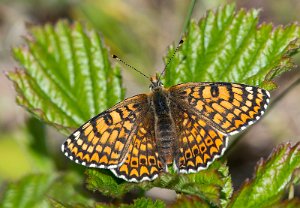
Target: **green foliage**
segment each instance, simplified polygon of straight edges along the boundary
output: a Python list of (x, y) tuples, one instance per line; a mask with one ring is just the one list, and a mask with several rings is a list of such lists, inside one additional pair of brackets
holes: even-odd
[(183, 195), (170, 207), (175, 208), (183, 208), (181, 207), (189, 208), (193, 208), (197, 207), (198, 208), (209, 208), (210, 206), (207, 202), (198, 197), (195, 196)]
[(160, 177), (153, 182), (129, 183), (113, 178), (105, 171), (101, 170), (89, 169), (86, 172), (87, 176), (87, 189), (94, 191), (98, 191), (107, 196), (120, 198), (129, 192), (134, 190), (139, 192), (141, 194), (151, 188), (156, 187), (165, 188), (174, 190), (178, 193), (198, 196), (209, 203), (216, 205), (220, 205), (222, 200), (226, 201), (231, 195), (232, 191), (231, 180), (228, 174), (228, 169), (225, 165), (218, 161), (215, 161), (207, 170), (203, 170), (196, 174), (182, 174), (178, 175), (177, 173), (172, 174), (166, 173), (161, 174)]
[(77, 127), (90, 118), (106, 109), (122, 99), (124, 94), (121, 85), (120, 70), (116, 67), (112, 68), (109, 62), (107, 51), (104, 47), (98, 34), (93, 30), (76, 23), (71, 26), (64, 21), (60, 21), (54, 26), (49, 24), (43, 27), (36, 26), (31, 28), (32, 37), (26, 39), (27, 43), (27, 47), (14, 48), (13, 52), (15, 57), (24, 69), (18, 69), (14, 72), (8, 74), (8, 76), (14, 83), (18, 93), (17, 102), (37, 117), (65, 132), (66, 128), (73, 128)]
[[(119, 181), (112, 177), (110, 171), (105, 170), (87, 169), (86, 172), (87, 178), (86, 185), (87, 183), (87, 188), (92, 191), (98, 191), (102, 194), (106, 196), (112, 197), (119, 198), (123, 197), (125, 194), (139, 187), (135, 185), (137, 184), (127, 183), (121, 180)], [(146, 183), (140, 183), (139, 186), (146, 190), (150, 189), (153, 186), (149, 185), (148, 187), (142, 187), (144, 186), (142, 185)]]
[[(215, 11), (217, 12), (209, 11), (206, 16), (197, 23), (193, 20), (190, 25), (184, 42), (181, 49), (172, 61), (167, 69), (164, 83), (168, 86), (184, 82), (216, 81), (235, 82), (262, 86), (271, 90), (276, 86), (270, 81), (275, 77), (290, 69), (294, 66), (291, 60), (291, 56), (298, 52), (299, 46), (299, 27), (296, 23), (285, 27), (280, 26), (276, 28), (271, 24), (262, 24), (257, 27), (259, 10), (254, 9), (249, 11), (241, 10), (235, 13), (235, 4), (224, 6)], [(169, 58), (173, 52), (174, 47), (172, 47), (168, 54)]]
[(7, 189), (4, 195), (2, 200), (1, 207), (38, 207), (45, 206), (46, 202), (43, 196), (46, 194), (54, 180), (55, 180), (56, 176), (42, 175), (32, 175), (24, 178), (16, 184), (10, 184)]
[(300, 200), (298, 199), (291, 199), (293, 200), (288, 200), (269, 206), (269, 208), (296, 208), (300, 207)]
[(229, 207), (267, 207), (272, 205), (280, 200), (290, 183), (293, 182), (293, 174), (295, 170), (300, 168), (300, 142), (294, 146), (288, 143), (280, 146), (273, 151), (273, 153), (267, 161), (260, 160), (255, 171), (255, 175), (252, 180), (247, 180), (244, 184), (240, 189), (233, 197), (230, 202)]
[(81, 204), (90, 207), (94, 204), (93, 200), (89, 199), (84, 196), (83, 191), (80, 187), (81, 177), (73, 173), (69, 173), (62, 175), (53, 173), (49, 174), (33, 174), (25, 177), (16, 183), (11, 183), (7, 188), (1, 200), (0, 207), (6, 208), (25, 207), (31, 208), (34, 207), (51, 207), (55, 204), (59, 205), (60, 203), (63, 208), (63, 204), (70, 206), (76, 206)]
[[(79, 126), (89, 119), (122, 99), (124, 95), (119, 68), (110, 66), (107, 50), (103, 45), (99, 36), (94, 30), (78, 23), (71, 25), (64, 21), (60, 21), (55, 25), (48, 24), (43, 27), (35, 26), (30, 29), (31, 35), (26, 39), (27, 43), (25, 47), (14, 48), (13, 52), (22, 67), (7, 75), (13, 82), (17, 92), (17, 102), (39, 119), (55, 127), (61, 132), (70, 133), (70, 128), (74, 128)], [(24, 178), (18, 183), (9, 185), (3, 196), (3, 203), (8, 207), (21, 206), (25, 207), (34, 206), (75, 207), (90, 207), (95, 204), (92, 193), (100, 192), (103, 196), (111, 198), (117, 202), (107, 205), (96, 203), (97, 207), (129, 206), (119, 202), (126, 194), (138, 191), (140, 196), (153, 187), (159, 187), (175, 190), (181, 199), (172, 205), (176, 207), (184, 206), (223, 207), (278, 206), (287, 205), (292, 206), (300, 203), (295, 199), (278, 203), (288, 186), (299, 179), (293, 175), (295, 169), (299, 168), (299, 143), (293, 147), (288, 144), (278, 148), (266, 162), (262, 162), (258, 165), (255, 176), (251, 181), (247, 181), (241, 189), (233, 194), (233, 190), (228, 168), (221, 160), (217, 160), (207, 169), (194, 174), (163, 173), (154, 182), (129, 183), (115, 177), (107, 170), (86, 169), (86, 186), (89, 191), (89, 197), (78, 188), (82, 178), (70, 171), (63, 175), (57, 174), (54, 169), (52, 175), (32, 175)], [(191, 22), (183, 46), (168, 67), (164, 79), (167, 86), (183, 82), (196, 81), (227, 81), (259, 85), (272, 90), (276, 85), (271, 80), (293, 67), (291, 56), (298, 52), (299, 46), (299, 26), (292, 24), (286, 27), (279, 27), (275, 28), (270, 24), (263, 24), (258, 27), (258, 10), (247, 11), (243, 10), (235, 12), (235, 5), (228, 5), (218, 9), (214, 12), (210, 11), (199, 23)], [(39, 155), (48, 155), (46, 146), (43, 140), (39, 141), (39, 136), (45, 137), (43, 126), (33, 120), (28, 126), (29, 131), (36, 128), (40, 129), (39, 135), (31, 133), (33, 140), (40, 142), (36, 145), (31, 145), (32, 151)], [(160, 200), (155, 202), (146, 198), (137, 198), (130, 207), (165, 207), (164, 203)], [(170, 47), (169, 56), (173, 53), (175, 47)]]
[(142, 207), (153, 208), (164, 208), (165, 206), (165, 204), (161, 201), (160, 200), (152, 201), (151, 199), (147, 198), (138, 198), (140, 199), (136, 199), (133, 204), (129, 206), (130, 205), (122, 205), (119, 207), (124, 208), (138, 208)]
[(131, 208), (138, 208), (142, 207), (151, 208), (164, 208), (166, 207), (164, 203), (163, 202), (159, 200), (153, 201), (152, 200), (148, 198), (143, 197), (135, 200), (134, 201), (131, 205), (125, 204), (117, 204), (119, 205), (109, 204), (108, 205), (106, 204), (100, 203), (96, 205), (96, 208)]
[[(151, 57), (153, 53), (154, 44), (151, 44), (152, 39), (148, 37), (154, 36), (159, 29), (156, 24), (154, 25), (152, 21), (148, 21), (151, 16), (145, 16), (145, 11), (128, 7), (127, 2), (118, 1), (102, 0), (101, 2), (97, 1), (81, 1), (78, 6), (76, 13), (79, 15), (80, 19), (84, 19), (91, 23), (96, 30), (101, 31), (105, 42), (109, 44), (111, 50), (115, 53), (122, 56), (123, 59), (128, 60), (127, 57), (134, 56), (139, 56), (135, 60), (139, 63), (134, 63), (135, 66), (142, 65), (145, 70), (153, 67)], [(137, 18), (148, 26), (143, 28), (137, 26), (136, 22)], [(114, 8), (113, 11), (106, 12), (107, 8)], [(139, 37), (145, 37), (145, 33), (147, 38), (143, 39)], [(137, 74), (133, 73), (136, 77), (140, 77)]]
[(39, 120), (33, 117), (30, 117), (26, 122), (26, 128), (28, 135), (25, 145), (27, 156), (30, 160), (30, 162), (34, 164), (34, 169), (39, 171), (41, 173), (48, 173), (54, 169), (54, 162), (50, 155), (49, 154), (47, 147), (46, 141), (46, 137), (45, 124), (43, 123)]

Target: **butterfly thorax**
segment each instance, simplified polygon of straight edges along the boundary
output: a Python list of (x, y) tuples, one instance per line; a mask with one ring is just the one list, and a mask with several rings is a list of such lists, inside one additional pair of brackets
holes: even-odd
[(170, 164), (173, 162), (174, 154), (176, 151), (175, 139), (176, 135), (175, 126), (172, 115), (171, 115), (169, 95), (167, 90), (166, 90), (161, 86), (152, 89), (153, 94), (151, 100), (154, 113), (155, 121), (155, 136), (157, 144), (158, 150), (159, 158), (163, 165)]

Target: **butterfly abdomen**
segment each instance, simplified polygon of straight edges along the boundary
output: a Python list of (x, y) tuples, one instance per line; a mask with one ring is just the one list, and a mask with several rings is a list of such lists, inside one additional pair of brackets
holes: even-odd
[(156, 138), (159, 157), (162, 161), (163, 165), (167, 164), (171, 164), (173, 160), (175, 149), (175, 136), (176, 134), (174, 126), (174, 122), (170, 113), (170, 108), (166, 94), (164, 93), (162, 89), (157, 90), (159, 91), (154, 91), (153, 96), (153, 101), (152, 99), (154, 109), (155, 119), (155, 136)]

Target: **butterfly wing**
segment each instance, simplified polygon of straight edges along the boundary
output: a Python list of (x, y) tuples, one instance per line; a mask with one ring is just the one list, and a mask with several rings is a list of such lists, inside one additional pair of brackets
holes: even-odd
[(227, 136), (223, 133), (219, 131), (214, 128), (202, 118), (186, 109), (181, 105), (177, 102), (172, 102), (172, 115), (173, 115), (179, 142), (179, 147), (178, 151), (175, 155), (173, 164), (175, 169), (182, 173), (190, 173), (197, 172), (208, 167), (215, 159), (221, 156), (226, 148), (227, 144)]
[(270, 96), (269, 92), (258, 87), (243, 85), (245, 84), (223, 83), (213, 83), (191, 83), (181, 84), (171, 87), (169, 91), (172, 99), (184, 104), (193, 113), (200, 116), (215, 128), (224, 133), (230, 135), (237, 133), (241, 130), (245, 129), (247, 126), (252, 124), (260, 118), (264, 113), (270, 100)]
[(128, 181), (135, 182), (139, 182), (147, 180), (152, 180), (156, 178), (162, 169), (162, 165), (158, 158), (158, 153), (156, 145), (154, 125), (154, 115), (152, 111), (145, 114), (143, 120), (139, 124), (137, 128), (133, 133), (132, 141), (128, 149), (128, 154), (124, 163), (120, 166), (115, 169), (110, 169), (116, 176)]
[(62, 150), (65, 154), (68, 157), (76, 162), (89, 167), (108, 168), (115, 168), (121, 165), (124, 161), (127, 155), (129, 146), (132, 142), (133, 134), (136, 130), (138, 126), (137, 125), (142, 118), (142, 115), (149, 110), (148, 97), (146, 94), (141, 94), (125, 100), (117, 104), (113, 107), (101, 113), (90, 120), (70, 135), (62, 146)]

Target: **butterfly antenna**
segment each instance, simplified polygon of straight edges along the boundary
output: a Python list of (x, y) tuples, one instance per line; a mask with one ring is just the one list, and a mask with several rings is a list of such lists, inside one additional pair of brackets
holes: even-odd
[(176, 53), (181, 46), (184, 41), (181, 39), (179, 43), (178, 44), (178, 45), (174, 51), (171, 57), (168, 61), (164, 68), (165, 69), (161, 72), (160, 76), (161, 78), (164, 74), (169, 64), (170, 64)]
[(113, 58), (117, 60), (126, 66), (136, 71), (145, 77), (149, 79), (150, 79), (150, 77), (146, 75), (134, 67), (128, 64), (119, 58), (115, 55), (112, 55), (112, 59)]

